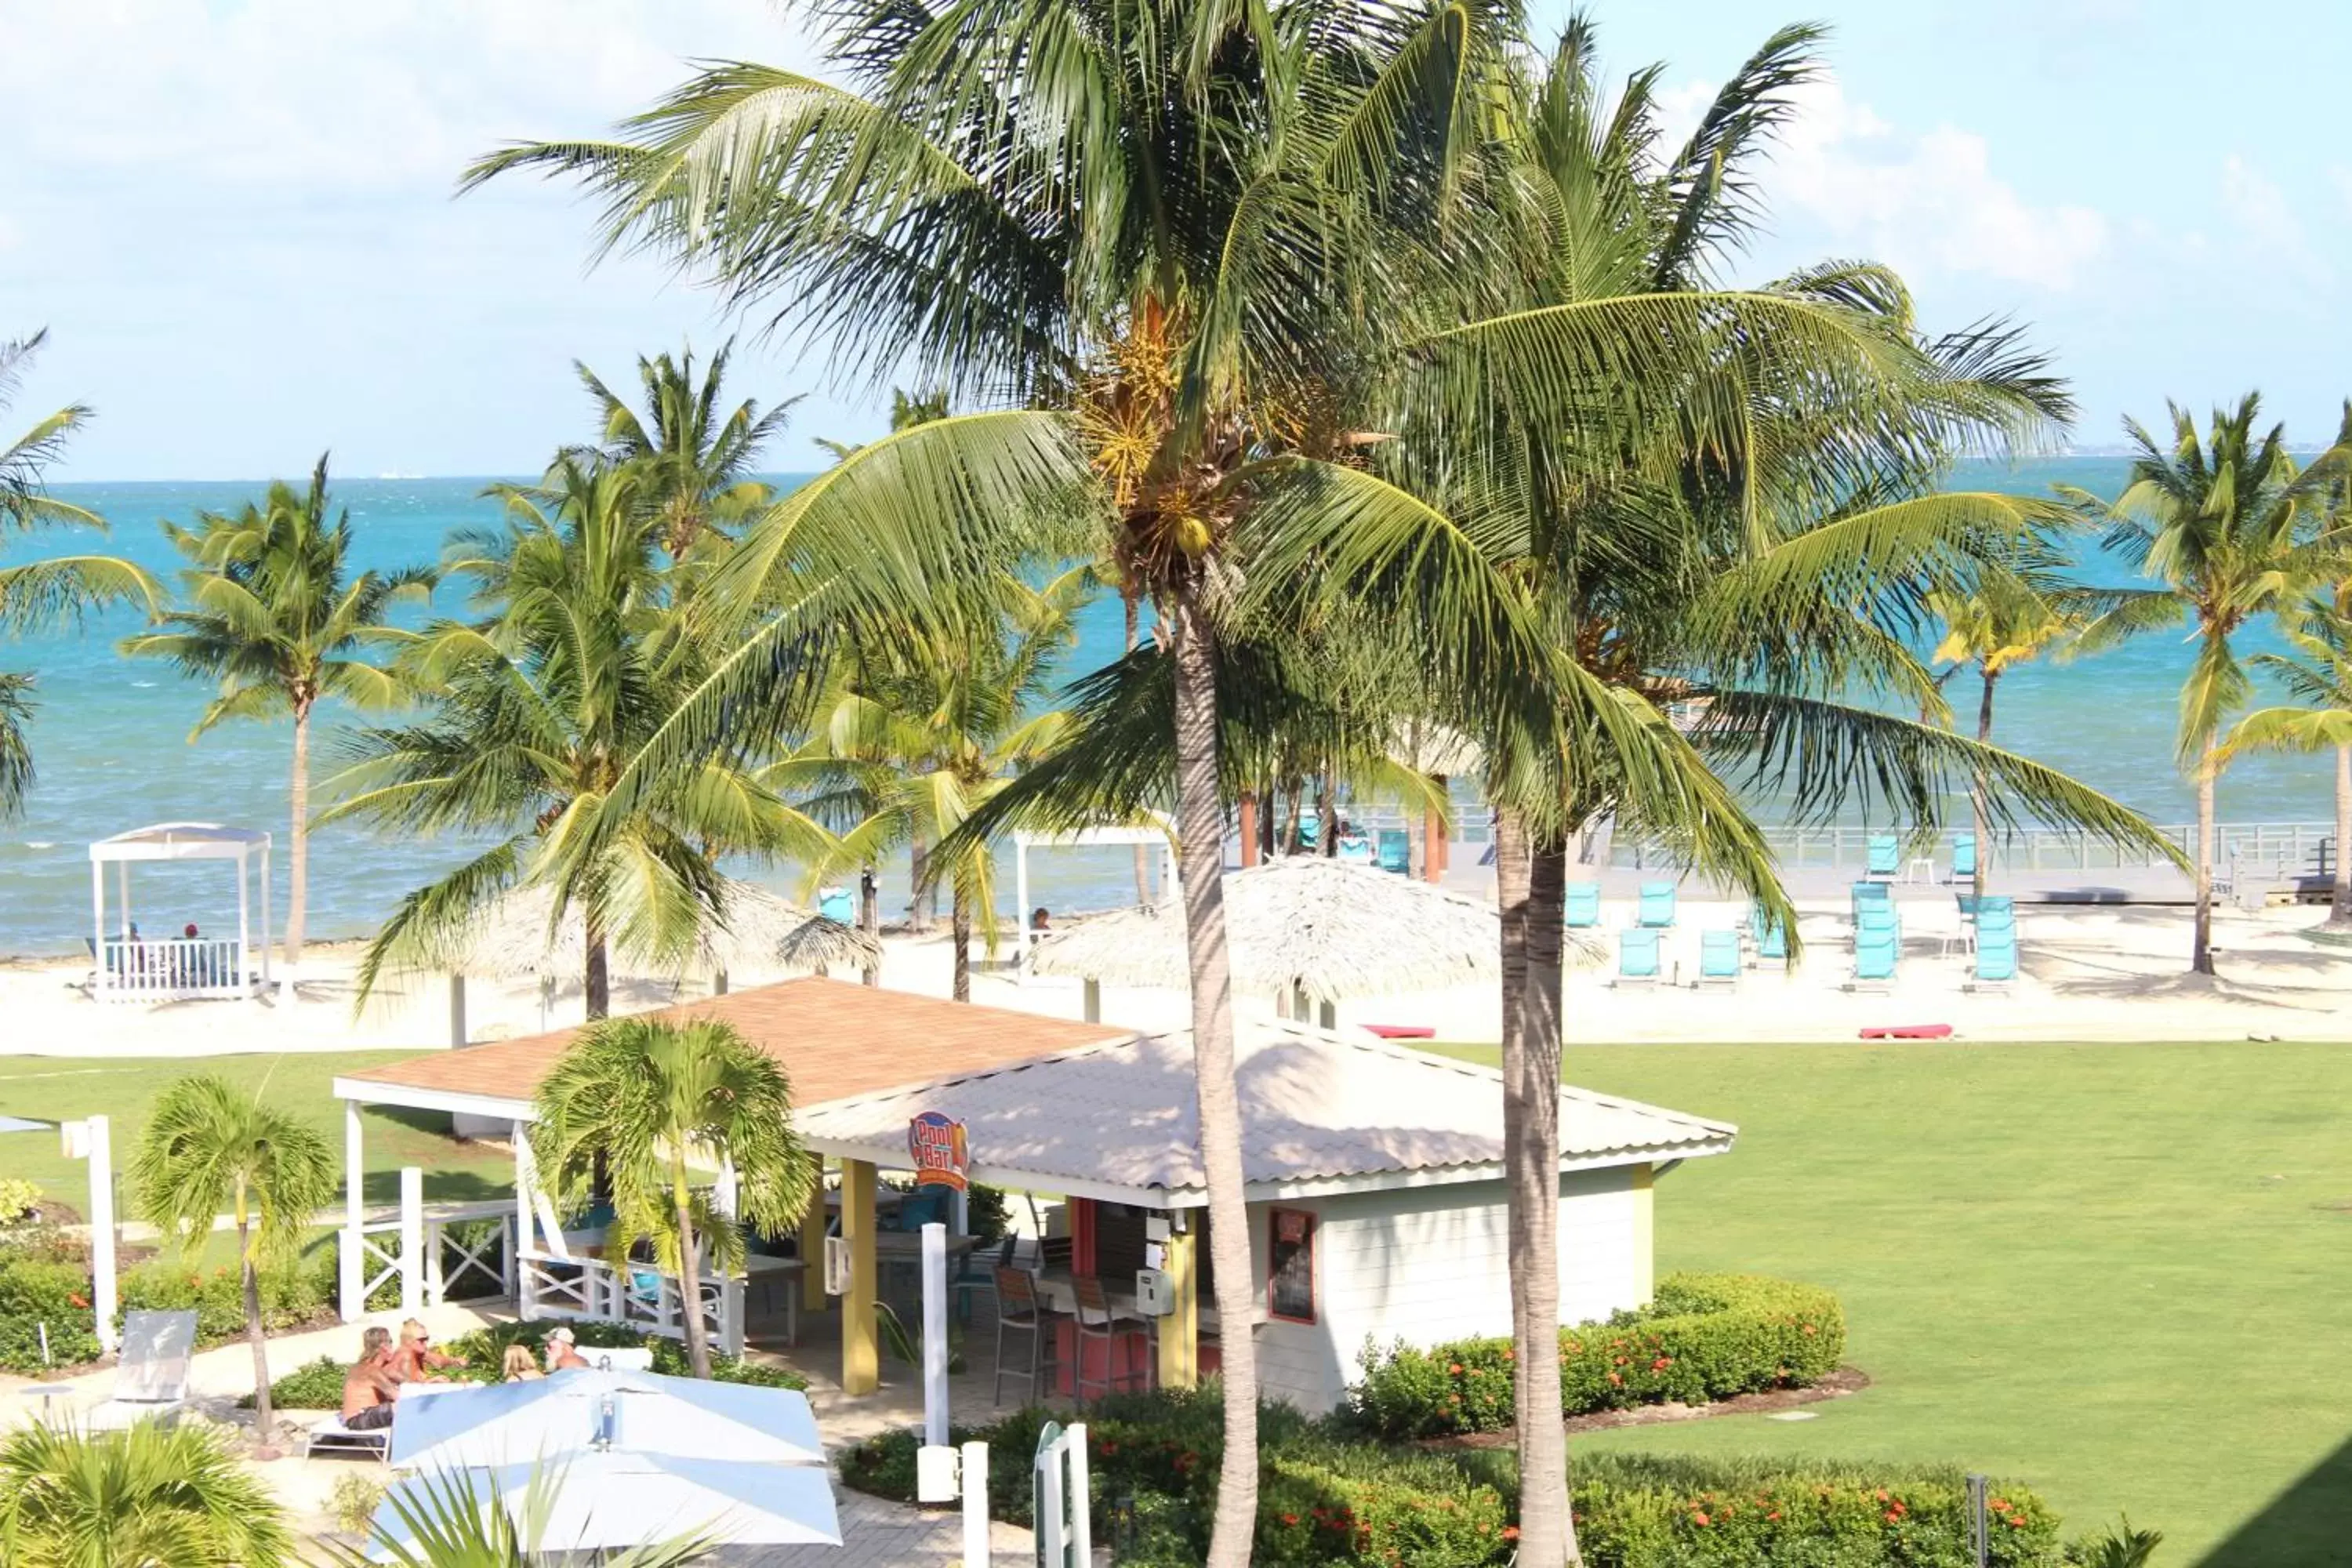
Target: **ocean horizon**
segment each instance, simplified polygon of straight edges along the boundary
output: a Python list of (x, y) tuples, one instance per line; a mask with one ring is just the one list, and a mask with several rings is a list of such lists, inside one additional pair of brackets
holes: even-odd
[[(37, 775), (21, 819), (0, 825), (0, 952), (49, 954), (78, 949), (91, 922), (88, 842), (150, 822), (194, 819), (264, 828), (278, 836), (276, 908), (283, 914), (290, 723), (229, 723), (189, 744), (188, 736), (211, 693), (161, 661), (126, 659), (114, 647), (139, 620), (120, 610), (45, 636), (0, 642), (0, 669), (36, 674), (37, 709), (30, 730)], [(2168, 825), (2190, 819), (2194, 796), (2172, 761), (2178, 691), (2189, 652), (2180, 634), (2152, 634), (2106, 654), (2071, 662), (2025, 665), (2003, 679), (1996, 700), (1996, 742), (2087, 782)], [(109, 537), (58, 531), (6, 540), (0, 561), (97, 550), (126, 556), (167, 578), (183, 564), (157, 526), (257, 499), (265, 480), (58, 482), (53, 494), (109, 519)], [(405, 893), (463, 860), (464, 844), (397, 840), (352, 826), (313, 834), (309, 929), (319, 940), (370, 933)], [(435, 561), (450, 529), (498, 521), (500, 507), (479, 492), (498, 476), (333, 479), (333, 497), (352, 517), (355, 566), (383, 568)], [(2224, 821), (2326, 820), (2333, 815), (2332, 758), (2249, 757), (2220, 784), (2220, 815)], [(138, 912), (152, 912), (151, 931), (235, 921), (235, 890), (223, 867), (142, 867), (134, 890)], [(1131, 857), (1112, 851), (1057, 851), (1033, 861), (1034, 898), (1059, 910), (1111, 907), (1132, 900)], [(2126, 471), (2119, 456), (2071, 456), (2006, 464), (1967, 464), (1954, 485), (2043, 496), (2057, 482), (2112, 496)], [(1065, 679), (1097, 668), (1121, 651), (1122, 618), (1117, 598), (1105, 595), (1084, 612)], [(332, 714), (313, 742), (314, 784), (333, 770)], [(1973, 717), (1976, 682), (1965, 672), (1950, 686), (1952, 706)], [(797, 871), (781, 867), (756, 875), (788, 894), (802, 890)], [(885, 915), (895, 915), (907, 898), (902, 874), (885, 889)], [(1013, 910), (1010, 858), (1001, 863), (1001, 906)], [(2249, 651), (2273, 642), (2266, 626), (2243, 635)], [(2085, 567), (2103, 582), (2124, 581), (2105, 562)]]

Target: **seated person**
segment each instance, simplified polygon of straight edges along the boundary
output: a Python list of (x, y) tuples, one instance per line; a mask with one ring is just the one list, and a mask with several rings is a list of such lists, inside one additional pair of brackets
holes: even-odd
[(502, 1357), (502, 1382), (516, 1383), (541, 1380), (544, 1376), (534, 1362), (529, 1346), (520, 1343), (507, 1345)]
[(392, 1425), (399, 1385), (392, 1367), (393, 1352), (390, 1331), (383, 1327), (371, 1327), (363, 1332), (362, 1355), (347, 1374), (342, 1389), (341, 1419), (344, 1426), (356, 1432), (386, 1428)]
[(445, 1382), (448, 1380), (436, 1374), (443, 1369), (463, 1365), (462, 1359), (432, 1349), (430, 1332), (420, 1321), (412, 1318), (402, 1323), (399, 1347), (394, 1353), (394, 1373), (400, 1382)]
[(549, 1374), (569, 1370), (587, 1370), (591, 1364), (576, 1352), (574, 1332), (567, 1326), (559, 1326), (549, 1334), (545, 1346), (545, 1365)]

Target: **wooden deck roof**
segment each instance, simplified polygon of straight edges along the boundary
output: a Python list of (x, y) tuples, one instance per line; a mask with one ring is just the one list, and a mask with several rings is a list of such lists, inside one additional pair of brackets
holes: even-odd
[[(1133, 1031), (950, 1001), (813, 976), (664, 1008), (646, 1016), (680, 1022), (702, 1018), (724, 1020), (780, 1062), (792, 1079), (794, 1104), (806, 1105), (1006, 1066), (1080, 1047), (1130, 1038)], [(433, 1053), (336, 1078), (337, 1095), (374, 1103), (526, 1116), (537, 1089), (583, 1026), (508, 1041)]]

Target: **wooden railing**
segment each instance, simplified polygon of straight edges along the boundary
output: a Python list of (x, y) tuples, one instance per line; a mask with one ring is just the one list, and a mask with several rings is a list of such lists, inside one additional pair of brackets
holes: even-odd
[[(541, 1251), (523, 1251), (519, 1260), (519, 1313), (526, 1321), (550, 1318), (617, 1324), (681, 1341), (685, 1336), (683, 1297), (678, 1279), (646, 1264), (616, 1264), (592, 1258), (560, 1258)], [(731, 1354), (741, 1354), (744, 1329), (743, 1280), (704, 1278), (700, 1282), (699, 1303), (706, 1332), (711, 1343)]]
[(244, 973), (244, 954), (238, 939), (201, 938), (108, 939), (99, 945), (98, 995), (108, 1001), (148, 1002), (210, 998), (236, 999), (250, 994), (251, 978)]
[[(396, 1211), (370, 1217), (355, 1229), (346, 1226), (339, 1234), (343, 1255), (341, 1314), (348, 1320), (362, 1314), (370, 1299), (387, 1283), (399, 1286), (398, 1309), (408, 1313), (451, 1300), (492, 1297), (512, 1300), (517, 1291), (513, 1205), (508, 1202), (437, 1205), (411, 1215)], [(470, 1243), (451, 1233), (486, 1222), (492, 1227)]]

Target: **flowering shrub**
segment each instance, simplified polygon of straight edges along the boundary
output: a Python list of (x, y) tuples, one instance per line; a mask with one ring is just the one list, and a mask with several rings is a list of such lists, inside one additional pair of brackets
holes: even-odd
[[(1684, 1459), (1578, 1452), (1572, 1500), (1588, 1568), (1749, 1568), (1767, 1562), (1818, 1568), (1969, 1568), (1966, 1481), (1958, 1470)], [(1434, 1451), (1367, 1439), (1335, 1423), (1311, 1423), (1286, 1405), (1263, 1407), (1260, 1510), (1251, 1559), (1262, 1568), (1498, 1568), (1513, 1559), (1516, 1473), (1507, 1450)], [(1162, 1394), (1108, 1398), (1087, 1412), (1097, 1540), (1126, 1568), (1174, 1568), (1203, 1560), (1222, 1448), (1214, 1388), (1195, 1394)], [(1028, 1461), (1047, 1413), (1031, 1408), (952, 1438), (990, 1443), (991, 1513), (1024, 1526), (1031, 1524)], [(2030, 1490), (1998, 1485), (1990, 1561), (2000, 1568), (2060, 1568), (2057, 1518)], [(841, 1479), (856, 1489), (902, 1500), (913, 1497), (917, 1433), (900, 1430), (867, 1440), (844, 1456)]]
[[(1572, 1505), (1586, 1561), (1595, 1568), (1720, 1568), (1763, 1563), (1901, 1564), (1907, 1568), (1964, 1568), (1973, 1563), (1966, 1479), (1958, 1469), (1772, 1465), (1766, 1462), (1587, 1453), (1575, 1459)], [(2064, 1561), (2057, 1516), (2030, 1489), (2001, 1483), (1990, 1496), (1990, 1561), (1999, 1568), (2052, 1568)]]
[[(83, 1363), (98, 1358), (88, 1242), (50, 1228), (13, 1233), (0, 1247), (0, 1369), (27, 1373)], [(199, 1344), (203, 1346), (243, 1336), (245, 1323), (239, 1279), (234, 1268), (203, 1268), (162, 1261), (127, 1271), (120, 1284), (122, 1309), (196, 1310)], [(263, 1270), (260, 1282), (266, 1325), (272, 1330), (310, 1326), (323, 1318), (333, 1295), (332, 1257), (321, 1268), (313, 1265)], [(42, 1360), (41, 1333), (46, 1327), (49, 1360)]]
[(0, 1226), (13, 1226), (34, 1215), (42, 1198), (42, 1192), (37, 1184), (25, 1178), (0, 1177)]
[[(1560, 1331), (1563, 1412), (1572, 1415), (1671, 1402), (1696, 1404), (1777, 1387), (1807, 1385), (1834, 1371), (1844, 1348), (1844, 1321), (1833, 1294), (1814, 1287), (1756, 1276), (1680, 1274), (1662, 1281), (1650, 1306)], [(1507, 1429), (1515, 1417), (1513, 1347), (1506, 1337), (1455, 1342), (1427, 1348), (1366, 1346), (1360, 1380), (1350, 1392), (1349, 1414), (1364, 1429), (1388, 1437), (1412, 1437)]]

